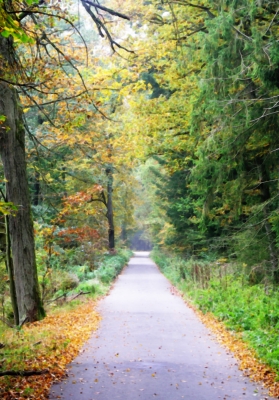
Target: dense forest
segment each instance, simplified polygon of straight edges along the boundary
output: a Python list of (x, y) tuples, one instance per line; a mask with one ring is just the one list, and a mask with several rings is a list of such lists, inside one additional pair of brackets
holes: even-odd
[[(138, 2), (115, 0), (98, 1), (0, 0), (0, 305), (3, 324), (18, 326), (43, 319), (53, 299), (76, 293), (93, 292), (114, 278), (129, 256), (128, 246), (136, 232), (143, 232), (142, 237), (152, 243), (154, 259), (171, 280), (190, 296), (203, 311), (212, 311), (232, 329), (246, 331), (246, 339), (259, 344), (259, 355), (277, 369), (279, 349), (275, 337), (278, 333), (279, 235), (279, 140), (278, 131), (279, 93), (279, 10), (277, 2), (266, 0), (213, 0), (189, 2), (185, 0), (151, 0)], [(265, 327), (260, 333), (253, 328)]]

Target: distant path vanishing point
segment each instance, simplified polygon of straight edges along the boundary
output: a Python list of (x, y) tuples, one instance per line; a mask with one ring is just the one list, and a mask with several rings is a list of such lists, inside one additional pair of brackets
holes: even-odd
[(253, 383), (238, 370), (236, 359), (225, 349), (218, 344), (211, 333), (199, 320), (195, 314), (183, 301), (179, 296), (172, 295), (169, 282), (160, 272), (154, 263), (148, 257), (148, 253), (136, 252), (128, 266), (119, 277), (109, 295), (100, 301), (98, 309), (103, 318), (99, 329), (86, 344), (82, 352), (69, 366), (69, 376), (66, 380), (52, 386), (50, 399), (83, 400), (130, 400), (141, 399), (176, 400), (180, 399), (199, 400), (234, 400), (271, 399), (261, 387)]

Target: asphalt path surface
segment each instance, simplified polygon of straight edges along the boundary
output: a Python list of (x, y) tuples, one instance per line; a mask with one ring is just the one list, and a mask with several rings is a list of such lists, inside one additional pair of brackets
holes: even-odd
[(201, 323), (195, 314), (180, 297), (172, 293), (171, 286), (167, 279), (161, 274), (156, 266), (148, 257), (148, 253), (137, 252), (119, 277), (110, 293), (99, 304), (98, 310), (103, 317), (100, 327), (86, 344), (77, 358), (70, 364), (68, 378), (61, 383), (52, 385), (50, 399), (85, 400), (128, 400), (143, 399), (176, 400), (180, 399), (207, 400), (271, 399), (262, 387), (253, 383), (238, 370), (236, 359), (214, 339), (214, 335)]

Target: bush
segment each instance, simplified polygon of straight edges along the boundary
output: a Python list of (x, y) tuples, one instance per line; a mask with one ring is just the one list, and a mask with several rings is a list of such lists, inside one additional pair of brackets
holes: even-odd
[(78, 277), (74, 274), (70, 273), (66, 273), (61, 281), (60, 285), (60, 289), (61, 289), (64, 291), (70, 290), (75, 288), (78, 286), (79, 282), (79, 281)]
[(64, 271), (52, 270), (46, 270), (44, 274), (39, 275), (39, 280), (41, 287), (42, 297), (44, 302), (52, 298), (54, 294), (60, 293), (62, 294), (77, 287), (79, 283), (79, 279), (75, 274)]

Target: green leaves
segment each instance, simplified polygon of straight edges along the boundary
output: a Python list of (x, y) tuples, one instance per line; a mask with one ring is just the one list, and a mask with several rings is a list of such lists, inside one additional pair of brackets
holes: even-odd
[(14, 204), (10, 202), (6, 202), (0, 201), (0, 214), (9, 215), (15, 215), (15, 214), (18, 210), (18, 209)]
[(6, 38), (7, 38), (10, 36), (12, 36), (15, 42), (18, 43), (34, 43), (34, 39), (28, 36), (21, 28), (13, 27), (7, 27), (3, 30), (1, 31), (1, 35)]
[(33, 6), (38, 4), (39, 1), (37, 0), (25, 0), (26, 4), (31, 6), (32, 4)]
[[(7, 38), (10, 36), (12, 36), (15, 42), (18, 43), (34, 43), (34, 39), (26, 34), (23, 27), (22, 26), (18, 20), (14, 18), (10, 15), (5, 12), (5, 10), (2, 5), (3, 1), (4, 0), (1, 0), (0, 3), (0, 20), (1, 32), (0, 32), (3, 37)], [(30, 2), (30, 0), (26, 2), (32, 4), (37, 4), (37, 0)]]

